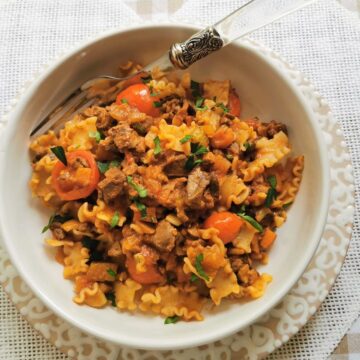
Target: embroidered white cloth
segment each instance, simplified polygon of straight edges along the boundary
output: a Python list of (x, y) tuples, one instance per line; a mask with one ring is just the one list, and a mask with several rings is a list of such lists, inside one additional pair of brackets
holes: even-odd
[[(207, 24), (214, 22), (246, 1), (240, 0), (104, 0), (100, 1), (84, 0), (73, 1), (69, 0), (0, 0), (0, 114), (4, 112), (22, 84), (45, 63), (55, 57), (58, 53), (80, 41), (109, 28), (134, 23), (144, 19), (165, 20), (170, 17), (177, 20)], [(311, 79), (330, 104), (337, 119), (341, 122), (352, 157), (358, 191), (360, 179), (360, 19), (343, 8), (334, 0), (320, 0), (319, 2), (257, 32), (253, 36), (278, 51)], [(324, 359), (329, 356), (359, 314), (360, 306), (360, 284), (358, 272), (360, 262), (359, 213), (356, 212), (353, 236), (346, 261), (334, 287), (321, 308), (307, 325), (283, 347), (271, 355), (271, 359)], [(67, 359), (56, 348), (45, 341), (20, 317), (1, 289), (0, 294), (0, 359)], [(349, 6), (355, 8), (356, 0), (342, 0)], [(360, 204), (357, 198), (357, 210)]]

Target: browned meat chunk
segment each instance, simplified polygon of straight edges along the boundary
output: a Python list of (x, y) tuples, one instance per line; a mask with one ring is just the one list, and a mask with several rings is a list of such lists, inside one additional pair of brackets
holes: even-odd
[(165, 113), (170, 115), (170, 117), (172, 117), (176, 115), (179, 111), (181, 108), (183, 104), (183, 100), (179, 98), (175, 97), (168, 97), (170, 98), (165, 98), (163, 103), (162, 104), (162, 111)]
[(145, 113), (140, 112), (137, 108), (131, 107), (127, 104), (118, 104), (114, 103), (112, 104), (106, 108), (109, 112), (110, 116), (114, 119), (119, 123), (121, 123), (125, 122), (129, 124), (141, 122), (145, 120), (146, 120), (147, 116)]
[(273, 120), (271, 122), (267, 123), (261, 123), (256, 130), (259, 135), (264, 137), (273, 138), (274, 136), (275, 135), (281, 131), (282, 131), (286, 134), (288, 133), (287, 128), (285, 124), (279, 123)]
[(143, 137), (139, 136), (137, 132), (130, 127), (127, 123), (122, 123), (114, 127), (109, 130), (109, 137), (113, 139), (114, 143), (119, 151), (123, 152), (128, 149), (130, 150), (134, 150), (140, 153), (145, 152), (145, 141)]
[(202, 171), (199, 167), (197, 167), (189, 174), (186, 188), (187, 194), (187, 199), (191, 202), (193, 202), (201, 199), (207, 186), (209, 185), (210, 181), (210, 175), (206, 172)]
[(159, 251), (168, 252), (172, 251), (175, 245), (176, 238), (178, 233), (175, 227), (171, 225), (168, 221), (162, 220), (158, 224), (154, 235), (148, 238), (148, 243), (154, 245)]
[(115, 200), (119, 198), (123, 194), (126, 178), (123, 172), (118, 168), (113, 167), (109, 169), (105, 174), (105, 179), (99, 182), (98, 187), (106, 204), (113, 204)]
[(97, 117), (96, 124), (97, 129), (104, 131), (108, 130), (110, 127), (116, 124), (116, 121), (113, 120), (106, 109), (102, 107), (96, 106), (92, 106), (94, 107), (89, 108), (84, 111), (85, 116), (95, 116)]
[(169, 157), (165, 166), (164, 167), (164, 173), (169, 177), (180, 177), (187, 176), (187, 172), (185, 168), (185, 164), (187, 160), (187, 158), (185, 155), (181, 154), (182, 155), (174, 155)]

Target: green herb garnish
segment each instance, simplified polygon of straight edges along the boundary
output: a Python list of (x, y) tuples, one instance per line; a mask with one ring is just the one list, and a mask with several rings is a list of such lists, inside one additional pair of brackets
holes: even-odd
[(137, 208), (140, 212), (141, 214), (141, 218), (145, 218), (147, 215), (147, 211), (146, 206), (137, 199), (134, 199), (134, 202)]
[(62, 146), (57, 146), (55, 147), (51, 147), (50, 149), (59, 160), (66, 166), (67, 166), (67, 160), (64, 149)]
[(199, 280), (199, 278), (196, 274), (192, 273), (190, 279), (191, 282), (195, 282)]
[(110, 223), (110, 228), (114, 228), (118, 225), (119, 219), (119, 213), (120, 212), (116, 211), (113, 216)]
[(198, 97), (195, 102), (195, 107), (198, 108), (202, 107), (202, 106), (204, 102), (204, 98), (200, 97)]
[(276, 176), (272, 175), (267, 178), (267, 182), (270, 184), (270, 188), (267, 193), (267, 195), (265, 201), (265, 205), (268, 209), (269, 208), (277, 196), (276, 185), (277, 187), (277, 181)]
[(164, 324), (173, 324), (177, 323), (180, 319), (181, 318), (177, 316), (173, 316), (171, 317), (167, 317), (164, 322)]
[(113, 269), (109, 268), (106, 270), (109, 275), (115, 278), (116, 278), (116, 274), (117, 275), (115, 271)]
[(183, 144), (189, 141), (192, 137), (192, 135), (188, 135), (184, 136), (181, 140), (180, 138), (180, 143)]
[(103, 174), (110, 168), (117, 167), (120, 165), (120, 161), (118, 160), (113, 160), (109, 162), (103, 162), (97, 161), (97, 166), (100, 172)]
[(194, 155), (199, 156), (197, 155), (202, 155), (208, 152), (209, 150), (204, 146), (197, 143), (191, 143), (191, 151)]
[(261, 224), (257, 222), (254, 218), (250, 216), (245, 214), (246, 213), (237, 213), (237, 215), (246, 221), (251, 225), (257, 230), (262, 233), (263, 232), (263, 228)]
[(102, 261), (104, 260), (103, 251), (93, 250), (95, 251), (91, 251), (90, 254), (89, 258), (86, 263), (86, 264), (90, 264), (92, 262), (97, 262)]
[(153, 141), (154, 141), (155, 146), (154, 151), (154, 155), (158, 155), (161, 151), (161, 149), (160, 140), (158, 136), (156, 136)]
[(88, 134), (90, 138), (94, 138), (98, 144), (102, 139), (102, 134), (98, 131), (90, 131)]
[(128, 104), (128, 100), (126, 98), (122, 98), (121, 101), (121, 103), (126, 104)]
[(73, 218), (69, 215), (63, 215), (65, 216), (55, 214), (51, 216), (50, 217), (48, 223), (42, 230), (42, 234), (43, 233), (50, 229), (51, 225), (55, 222), (63, 223)]
[(222, 109), (224, 113), (228, 113), (229, 112), (229, 108), (227, 108), (223, 103), (219, 103), (217, 104), (216, 105), (216, 106), (221, 108)]
[(94, 251), (97, 247), (99, 243), (99, 241), (91, 238), (87, 236), (85, 236), (82, 241), (82, 243), (83, 247), (84, 247), (90, 250), (90, 251)]
[(290, 202), (288, 203), (287, 203), (282, 206), (284, 210), (287, 210), (293, 203), (294, 202)]
[(114, 292), (108, 292), (110, 293), (106, 293), (105, 295), (107, 299), (107, 300), (111, 301), (112, 306), (114, 306), (115, 308), (116, 304), (115, 296)]
[(103, 162), (97, 161), (97, 166), (100, 172), (100, 173), (104, 174), (109, 168), (110, 164), (107, 162)]
[(153, 104), (154, 107), (158, 108), (162, 106), (163, 102), (161, 101), (154, 101)]
[(208, 276), (204, 270), (202, 266), (202, 263), (204, 259), (204, 255), (202, 254), (200, 254), (196, 256), (195, 261), (195, 267), (197, 272), (201, 277), (207, 281), (209, 281), (209, 277)]
[(138, 193), (140, 198), (144, 198), (147, 197), (147, 190), (134, 182), (131, 176), (127, 176), (127, 180), (128, 184), (132, 186), (134, 190), (136, 190)]
[(134, 123), (132, 126), (134, 130), (136, 130), (138, 134), (142, 135), (146, 135), (147, 132), (145, 127), (142, 125), (138, 123)]
[(191, 80), (190, 85), (191, 90), (193, 98), (196, 98), (201, 96), (201, 90), (200, 83), (199, 83), (195, 81)]
[(152, 78), (151, 74), (148, 75), (144, 77), (141, 77), (141, 81), (145, 84), (149, 83), (152, 79)]
[(227, 154), (226, 157), (227, 160), (232, 161), (233, 159), (233, 155), (229, 154)]
[(203, 160), (201, 159), (196, 158), (208, 152), (209, 150), (205, 147), (197, 143), (191, 143), (191, 153), (188, 158), (185, 164), (185, 169), (189, 171), (190, 171), (196, 166), (203, 162)]

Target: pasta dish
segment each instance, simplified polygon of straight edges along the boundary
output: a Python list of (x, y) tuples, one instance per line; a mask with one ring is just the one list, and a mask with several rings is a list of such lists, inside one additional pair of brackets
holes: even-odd
[[(49, 231), (46, 243), (55, 249), (55, 260), (63, 266), (63, 277), (74, 282), (74, 302), (98, 308), (112, 305), (121, 310), (160, 314), (168, 324), (183, 320), (202, 320), (205, 307), (218, 306), (224, 300), (255, 299), (262, 296), (271, 280), (271, 275), (256, 271), (257, 264), (267, 264), (269, 251), (276, 240), (276, 229), (285, 222), (287, 209), (294, 201), (300, 185), (304, 163), (304, 156), (292, 156), (286, 125), (276, 121), (264, 122), (259, 118), (242, 118), (240, 100), (230, 80), (210, 80), (199, 83), (187, 73), (180, 78), (153, 70), (151, 75), (133, 80), (119, 93), (116, 86), (105, 82), (93, 88), (103, 99), (98, 105), (85, 109), (66, 122), (60, 132), (49, 131), (33, 141), (30, 146), (33, 170), (30, 185), (32, 192), (53, 212), (42, 233)], [(139, 67), (129, 62), (122, 70), (128, 73), (135, 72)]]

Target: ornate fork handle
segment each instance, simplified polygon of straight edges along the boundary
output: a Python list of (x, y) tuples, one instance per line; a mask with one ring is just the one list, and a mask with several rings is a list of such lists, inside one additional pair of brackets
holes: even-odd
[(169, 55), (171, 61), (176, 68), (185, 69), (187, 68), (195, 62), (205, 57), (211, 53), (221, 49), (224, 46), (224, 42), (220, 35), (214, 27), (208, 27), (203, 30), (197, 33), (187, 40), (181, 43), (176, 43), (171, 46)]

